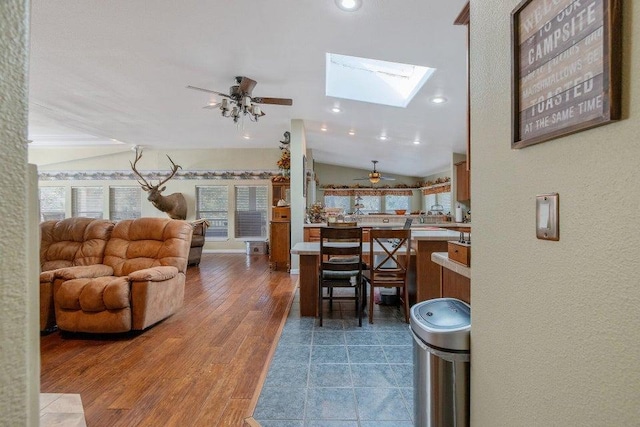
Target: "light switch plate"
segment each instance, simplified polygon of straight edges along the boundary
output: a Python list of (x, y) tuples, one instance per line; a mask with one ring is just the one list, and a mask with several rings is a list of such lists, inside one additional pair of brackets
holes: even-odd
[(558, 241), (559, 239), (559, 197), (558, 193), (552, 193), (548, 194), (536, 195), (536, 236), (538, 239)]

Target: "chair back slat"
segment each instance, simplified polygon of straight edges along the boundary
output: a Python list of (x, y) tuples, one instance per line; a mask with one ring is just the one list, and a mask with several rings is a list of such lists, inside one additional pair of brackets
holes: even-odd
[[(320, 325), (322, 327), (323, 311), (322, 301), (328, 298), (330, 309), (334, 299), (349, 299), (354, 300), (359, 324), (361, 326), (363, 300), (363, 291), (362, 234), (362, 227), (345, 226), (343, 222), (339, 227), (324, 227), (320, 229), (320, 256), (318, 290), (318, 309)], [(353, 297), (333, 295), (333, 288), (352, 288), (354, 293)], [(329, 296), (323, 296), (323, 291), (326, 287)]]
[[(371, 277), (375, 280), (379, 277), (383, 280), (390, 280), (391, 276), (398, 280), (403, 281), (409, 268), (410, 260), (410, 249), (411, 229), (371, 229), (370, 234), (371, 245), (370, 248), (370, 257), (372, 264), (370, 271)], [(374, 255), (375, 247), (382, 247), (386, 254), (376, 257)]]

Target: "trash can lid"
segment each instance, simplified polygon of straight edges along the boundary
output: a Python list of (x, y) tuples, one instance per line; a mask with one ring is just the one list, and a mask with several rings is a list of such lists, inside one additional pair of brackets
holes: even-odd
[(464, 351), (469, 351), (469, 339), (471, 324), (470, 313), (471, 307), (464, 302), (453, 298), (440, 298), (425, 301), (414, 305), (411, 310), (411, 326), (415, 334), (429, 346), (445, 350)]

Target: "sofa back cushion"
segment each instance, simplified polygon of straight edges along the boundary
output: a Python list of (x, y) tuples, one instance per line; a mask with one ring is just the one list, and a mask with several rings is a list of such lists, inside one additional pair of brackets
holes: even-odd
[(90, 265), (102, 263), (106, 244), (109, 239), (114, 226), (113, 221), (91, 218), (75, 217), (62, 220), (53, 220), (42, 222), (40, 226), (41, 236), (40, 255), (41, 271), (47, 271), (65, 267)]
[(192, 226), (186, 221), (161, 218), (138, 218), (140, 219), (119, 221), (115, 226), (105, 250), (104, 264), (111, 266), (114, 270), (114, 276), (124, 276), (134, 271), (159, 266), (174, 266), (181, 272), (185, 273), (192, 234)]

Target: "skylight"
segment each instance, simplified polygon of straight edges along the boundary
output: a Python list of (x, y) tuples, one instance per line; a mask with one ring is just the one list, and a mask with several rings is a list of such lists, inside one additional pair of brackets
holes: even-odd
[(405, 108), (436, 69), (427, 67), (336, 54), (326, 53), (326, 95), (341, 98)]

